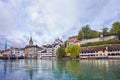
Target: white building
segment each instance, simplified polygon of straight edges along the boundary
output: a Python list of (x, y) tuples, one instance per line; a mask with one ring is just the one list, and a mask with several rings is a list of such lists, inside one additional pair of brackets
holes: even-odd
[(62, 44), (63, 46), (63, 41), (58, 38), (58, 39), (55, 40), (53, 44), (42, 45), (41, 49), (37, 51), (38, 57), (38, 58), (49, 57), (56, 57), (56, 51)]
[(22, 56), (24, 56), (24, 48), (13, 48), (13, 47), (10, 49), (12, 54), (19, 57)]
[(42, 48), (37, 51), (38, 57), (39, 58), (47, 57), (51, 57), (55, 56), (53, 52), (54, 47), (53, 49), (52, 45), (48, 44), (46, 45), (44, 45), (41, 47)]

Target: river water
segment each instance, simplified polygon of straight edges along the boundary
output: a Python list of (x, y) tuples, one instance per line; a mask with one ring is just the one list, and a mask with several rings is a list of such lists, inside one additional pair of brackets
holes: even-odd
[(120, 80), (120, 60), (0, 60), (0, 80)]

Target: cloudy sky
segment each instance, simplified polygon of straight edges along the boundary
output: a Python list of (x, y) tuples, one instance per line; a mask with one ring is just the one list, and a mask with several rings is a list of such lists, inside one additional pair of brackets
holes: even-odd
[(99, 30), (104, 26), (111, 27), (110, 25), (115, 21), (120, 21), (120, 0), (0, 0), (0, 48), (4, 47), (5, 40), (6, 41), (7, 41), (9, 46), (18, 47), (23, 47), (28, 44), (29, 38), (31, 35), (33, 38), (34, 44), (42, 45), (43, 44), (52, 43), (54, 40), (55, 39), (59, 37), (63, 39), (64, 40), (68, 38), (69, 36), (76, 35), (81, 26), (88, 24), (90, 25), (92, 29)]

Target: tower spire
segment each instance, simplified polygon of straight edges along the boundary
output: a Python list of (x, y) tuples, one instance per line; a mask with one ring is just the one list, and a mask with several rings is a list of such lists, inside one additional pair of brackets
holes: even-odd
[(30, 36), (29, 46), (33, 46), (33, 43), (32, 36)]
[(30, 36), (30, 41), (32, 41), (32, 36)]

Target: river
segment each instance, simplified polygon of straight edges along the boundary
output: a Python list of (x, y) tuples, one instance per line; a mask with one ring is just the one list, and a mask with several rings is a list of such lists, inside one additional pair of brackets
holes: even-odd
[(0, 80), (120, 80), (120, 60), (0, 60)]

